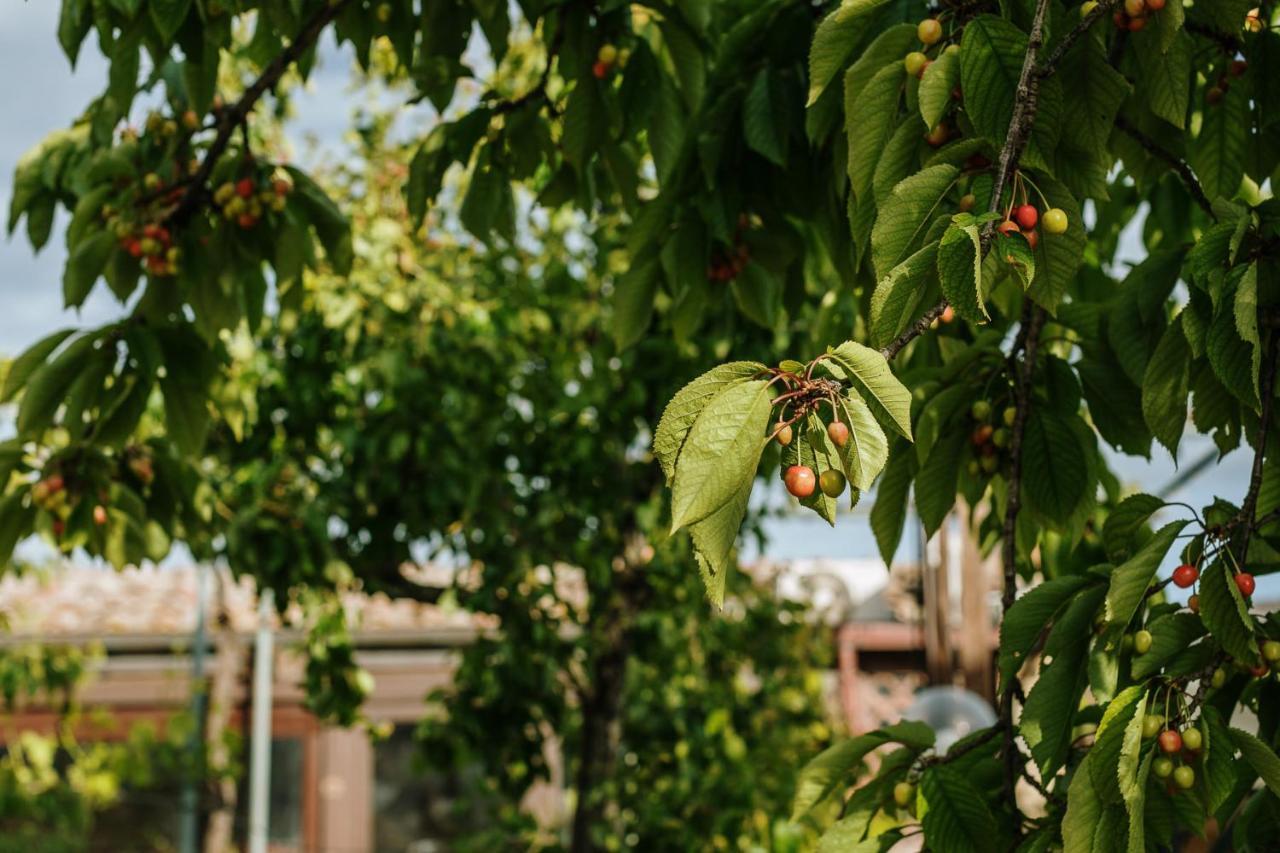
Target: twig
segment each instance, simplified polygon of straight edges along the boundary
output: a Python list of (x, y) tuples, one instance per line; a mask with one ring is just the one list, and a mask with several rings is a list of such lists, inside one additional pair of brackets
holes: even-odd
[(941, 316), (948, 306), (948, 300), (944, 299), (923, 313), (915, 322), (884, 348), (879, 351), (886, 360), (893, 360), (904, 347), (930, 327), (934, 320)]
[(289, 45), (266, 66), (260, 75), (232, 106), (221, 111), (216, 124), (217, 132), (195, 173), (191, 176), (190, 185), (173, 211), (165, 218), (167, 222), (182, 223), (188, 219), (208, 193), (207, 183), (222, 153), (226, 150), (237, 128), (245, 122), (258, 101), (265, 93), (274, 88), (289, 68), (317, 41), (324, 30), (352, 0), (337, 0), (324, 4), (305, 24)]
[(1065, 35), (1048, 55), (1037, 70), (1037, 75), (1042, 78), (1049, 76), (1077, 41), (1099, 20), (1110, 13), (1112, 9), (1120, 4), (1120, 0), (1102, 0)]
[(1249, 487), (1236, 520), (1242, 527), (1240, 551), (1241, 563), (1247, 558), (1248, 550), (1255, 524), (1256, 509), (1263, 478), (1263, 466), (1273, 410), (1277, 366), (1278, 342), (1280, 335), (1272, 331), (1267, 340), (1267, 347), (1261, 368), (1260, 383), (1261, 408), (1260, 421)]
[(1116, 115), (1115, 126), (1135, 141), (1143, 148), (1154, 156), (1170, 165), (1183, 181), (1195, 201), (1215, 222), (1218, 218), (1213, 209), (1211, 203), (1198, 179), (1187, 162), (1163, 148), (1154, 140), (1131, 123), (1128, 119), (1121, 115)]
[(956, 760), (988, 743), (1000, 733), (1005, 726), (1005, 721), (999, 721), (980, 734), (975, 736), (970, 740), (957, 747), (950, 749), (947, 753), (933, 755), (920, 761), (921, 768), (949, 763)]
[(1241, 42), (1231, 34), (1217, 30), (1188, 18), (1183, 25), (1185, 30), (1205, 38), (1218, 44), (1225, 53), (1236, 54), (1241, 48)]

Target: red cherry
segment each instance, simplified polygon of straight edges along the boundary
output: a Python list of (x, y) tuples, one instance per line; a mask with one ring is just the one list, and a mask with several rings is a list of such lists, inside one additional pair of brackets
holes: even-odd
[(1233, 60), (1230, 65), (1230, 74), (1234, 77), (1241, 77), (1247, 72), (1248, 66), (1247, 62), (1243, 60)]
[(608, 64), (601, 61), (596, 61), (592, 67), (592, 74), (596, 79), (603, 80), (608, 74), (610, 69)]
[(1166, 4), (1166, 0), (1146, 0), (1146, 8), (1151, 11), (1159, 11), (1164, 8)]
[(237, 223), (241, 229), (250, 229), (256, 224), (257, 218), (250, 213), (240, 213), (237, 219)]
[(143, 253), (140, 240), (134, 238), (130, 238), (125, 245), (126, 251), (134, 258), (140, 258)]
[(803, 499), (813, 494), (816, 486), (816, 478), (812, 469), (806, 466), (794, 465), (788, 468), (784, 477), (784, 482), (789, 493), (795, 497)]
[(93, 519), (95, 524), (99, 526), (105, 525), (108, 521), (108, 517), (106, 508), (100, 504), (94, 507), (93, 512)]
[(1235, 582), (1239, 590), (1243, 596), (1248, 597), (1252, 595), (1256, 587), (1256, 583), (1254, 577), (1250, 574), (1245, 572), (1241, 572), (1234, 576)]
[(1172, 575), (1173, 583), (1177, 586), (1184, 589), (1190, 587), (1198, 580), (1199, 574), (1198, 570), (1194, 565), (1188, 564), (1177, 566)]
[(986, 444), (990, 441), (994, 431), (993, 427), (989, 423), (976, 427), (971, 436), (971, 441), (974, 446), (980, 447)]
[(998, 225), (996, 229), (1007, 236), (1011, 236), (1020, 230), (1016, 222), (1012, 220), (1006, 219)]
[(1033, 229), (1037, 225), (1039, 218), (1038, 210), (1032, 205), (1027, 204), (1016, 207), (1013, 213), (1014, 217), (1022, 229)]
[(1131, 32), (1137, 32), (1143, 29), (1146, 24), (1146, 17), (1131, 17), (1128, 23), (1128, 30)]
[(1199, 598), (1197, 594), (1192, 594), (1188, 600), (1188, 607), (1192, 613), (1198, 614), (1200, 611)]
[(1168, 754), (1173, 754), (1181, 751), (1183, 744), (1183, 740), (1181, 734), (1177, 731), (1173, 729), (1166, 729), (1159, 734), (1158, 741), (1161, 750)]
[(834, 421), (828, 427), (827, 431), (829, 439), (838, 447), (843, 447), (848, 441), (850, 433), (848, 426), (842, 422)]
[(55, 538), (59, 539), (62, 537), (65, 530), (65, 524), (63, 520), (59, 518), (53, 519), (51, 527)]
[(1129, 19), (1126, 13), (1118, 9), (1113, 15), (1113, 21), (1116, 27), (1123, 30), (1128, 29)]
[(1024, 237), (1032, 250), (1036, 249), (1038, 245), (1038, 232), (1033, 229), (1030, 229), (1021, 231), (1022, 236)]
[(1250, 668), (1250, 673), (1256, 678), (1261, 678), (1266, 676), (1270, 673), (1270, 669), (1266, 665), (1260, 664), (1256, 664)]
[(246, 199), (252, 196), (254, 192), (254, 182), (249, 178), (242, 178), (235, 184), (236, 193), (242, 198)]
[(61, 491), (64, 487), (65, 483), (61, 474), (55, 473), (44, 479), (44, 481), (50, 494), (54, 494)]

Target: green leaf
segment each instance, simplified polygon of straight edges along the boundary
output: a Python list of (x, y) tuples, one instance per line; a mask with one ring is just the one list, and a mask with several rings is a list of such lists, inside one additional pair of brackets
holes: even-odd
[(1095, 828), (1099, 825), (1105, 806), (1099, 797), (1093, 783), (1092, 766), (1095, 760), (1093, 752), (1088, 752), (1072, 778), (1068, 791), (1066, 811), (1062, 823), (1063, 847), (1064, 853), (1096, 853), (1093, 842)]
[[(976, 132), (997, 147), (1004, 144), (1011, 122), (1018, 84), (1027, 47), (1027, 36), (1009, 21), (989, 14), (978, 16), (965, 25), (961, 44), (960, 63), (965, 112), (973, 123)], [(1039, 162), (1052, 151), (1051, 139), (1047, 134), (1051, 120), (1059, 109), (1060, 94), (1051, 78), (1041, 83), (1040, 106), (1027, 153), (1028, 159)]]
[(1184, 527), (1188, 524), (1189, 520), (1178, 520), (1165, 525), (1153, 535), (1135, 555), (1112, 571), (1106, 599), (1106, 620), (1114, 626), (1127, 626), (1143, 600), (1147, 596), (1149, 587), (1161, 562)]
[(958, 54), (945, 51), (926, 68), (919, 87), (918, 96), (920, 113), (928, 129), (934, 129), (956, 102), (951, 93), (960, 84), (960, 60)]
[(1202, 768), (1210, 812), (1216, 812), (1228, 799), (1236, 788), (1241, 773), (1229, 731), (1217, 709), (1207, 703), (1202, 710), (1199, 727), (1204, 737)]
[[(809, 55), (809, 88), (807, 106), (812, 106), (830, 83), (841, 70), (859, 44), (856, 32), (864, 25), (861, 18), (883, 5), (888, 0), (850, 0), (843, 3), (820, 23), (814, 33)], [(900, 50), (895, 53), (900, 56), (906, 51)], [(914, 38), (914, 27), (910, 30)]]
[(787, 161), (788, 137), (786, 98), (783, 81), (767, 67), (757, 74), (743, 102), (743, 120), (744, 136), (747, 146), (778, 166), (785, 166)]
[(984, 853), (999, 847), (1000, 830), (981, 792), (964, 774), (946, 765), (939, 765), (924, 771), (920, 781), (920, 793), (927, 807), (921, 820), (931, 849), (953, 853)]
[(914, 721), (903, 721), (868, 733), (841, 741), (826, 749), (807, 764), (799, 774), (792, 812), (792, 821), (802, 818), (840, 786), (853, 782), (852, 775), (867, 754), (883, 744), (897, 742), (919, 752), (934, 744), (934, 732), (927, 725)]
[(983, 259), (979, 231), (971, 215), (958, 213), (940, 241), (937, 256), (937, 269), (943, 295), (962, 319), (974, 324), (986, 324), (990, 319), (983, 301), (981, 272)]
[(1019, 724), (1019, 729), (1041, 771), (1042, 778), (1050, 777), (1065, 760), (1070, 740), (1072, 721), (1087, 682), (1086, 661), (1094, 616), (1106, 592), (1099, 586), (1077, 595), (1054, 626), (1046, 643), (1043, 658), (1048, 661), (1028, 695)]
[(1141, 746), (1141, 722), (1146, 693), (1142, 686), (1136, 684), (1120, 692), (1107, 705), (1097, 729), (1091, 751), (1098, 754), (1090, 764), (1095, 792), (1105, 802), (1120, 803), (1123, 799), (1124, 777), (1137, 767), (1132, 763), (1133, 753), (1130, 731), (1135, 730), (1139, 737), (1137, 746)]
[(1210, 199), (1231, 198), (1236, 195), (1245, 172), (1245, 157), (1249, 128), (1249, 116), (1248, 95), (1244, 87), (1237, 85), (1230, 88), (1219, 104), (1204, 109), (1199, 133), (1188, 147), (1187, 161), (1199, 179), (1205, 193)]
[(938, 530), (955, 503), (956, 490), (961, 458), (968, 437), (961, 430), (951, 430), (935, 443), (916, 476), (915, 489), (915, 503), (921, 522), (925, 528), (927, 538), (931, 538)]
[(1143, 72), (1135, 77), (1136, 96), (1149, 107), (1154, 114), (1180, 129), (1185, 128), (1190, 94), (1190, 79), (1192, 67), (1192, 40), (1184, 33), (1179, 33), (1162, 49), (1163, 39), (1154, 34), (1139, 33), (1134, 40), (1135, 50), (1134, 59)]
[(153, 21), (162, 38), (166, 40), (171, 39), (181, 26), (192, 4), (192, 0), (149, 0), (149, 7)]
[(781, 286), (773, 274), (761, 264), (751, 260), (731, 283), (730, 287), (736, 304), (745, 317), (766, 328), (771, 328), (777, 323), (781, 310)]
[[(164, 338), (166, 372), (160, 379), (160, 387), (163, 395), (166, 433), (181, 452), (193, 456), (202, 452), (206, 435), (211, 422), (208, 395), (208, 388), (212, 373), (211, 356), (193, 335), (174, 334)], [(176, 365), (183, 365), (183, 369), (176, 369)]]
[(92, 26), (92, 10), (89, 0), (62, 0), (57, 33), (59, 43), (74, 69), (82, 42)]
[(307, 173), (294, 167), (286, 167), (295, 189), (291, 196), (305, 213), (308, 220), (315, 229), (326, 255), (336, 271), (344, 275), (350, 272), (353, 259), (352, 239), (349, 222), (332, 200)]
[(0, 565), (7, 564), (11, 558), (15, 546), (31, 529), (35, 517), (36, 509), (34, 503), (26, 501), (28, 488), (24, 487), (10, 492), (0, 502)]
[(689, 530), (698, 566), (709, 600), (718, 608), (723, 606), (727, 575), (734, 565), (730, 558), (743, 519), (745, 515), (753, 483), (749, 479), (730, 500), (707, 517), (689, 526)]
[(1017, 599), (1005, 614), (1001, 622), (998, 652), (998, 666), (1001, 683), (1006, 683), (1016, 675), (1038, 638), (1058, 617), (1079, 592), (1097, 580), (1085, 575), (1068, 575), (1038, 584)]
[(1032, 407), (1026, 422), (1022, 448), (1025, 475), (1022, 482), (1028, 507), (1050, 521), (1064, 525), (1093, 484), (1087, 478), (1087, 460), (1085, 451), (1070, 424), (1070, 420), (1054, 413), (1044, 411), (1042, 407)]
[(1193, 614), (1182, 612), (1163, 615), (1152, 620), (1145, 626), (1152, 636), (1152, 647), (1145, 653), (1132, 658), (1132, 677), (1136, 680), (1144, 679), (1156, 673), (1167, 663), (1204, 635), (1206, 627), (1199, 617)]
[(848, 145), (847, 170), (854, 198), (864, 199), (870, 196), (875, 167), (897, 123), (898, 105), (906, 72), (902, 62), (895, 62), (881, 68), (862, 91), (855, 93), (851, 86), (846, 86), (845, 114)]
[(717, 366), (687, 384), (673, 396), (663, 412), (654, 436), (654, 452), (663, 470), (669, 486), (674, 476), (677, 456), (691, 428), (704, 407), (721, 392), (731, 385), (749, 380), (766, 369), (763, 363), (749, 361), (738, 361)]
[(76, 330), (72, 329), (64, 329), (49, 335), (36, 342), (10, 363), (0, 394), (0, 402), (9, 401), (25, 385), (34, 371), (44, 364), (48, 357)]
[(17, 430), (20, 435), (39, 433), (49, 426), (62, 403), (67, 390), (82, 371), (93, 353), (97, 335), (88, 334), (74, 340), (54, 358), (33, 372), (27, 382), (17, 417)]
[(1256, 261), (1248, 266), (1238, 285), (1233, 305), (1233, 310), (1236, 328), (1241, 338), (1251, 346), (1252, 359), (1251, 364), (1251, 377), (1255, 394), (1259, 394), (1259, 380), (1262, 352), (1262, 344), (1258, 327), (1258, 265)]
[(886, 565), (890, 564), (896, 552), (904, 527), (907, 509), (907, 501), (916, 466), (915, 455), (908, 446), (899, 441), (897, 449), (892, 450), (882, 478), (877, 487), (876, 499), (870, 514), (870, 523), (882, 558)]
[(1162, 499), (1148, 494), (1138, 493), (1126, 498), (1107, 515), (1103, 530), (1103, 542), (1109, 559), (1118, 564), (1130, 554), (1136, 533), (1145, 526), (1153, 514), (1166, 505)]
[(752, 380), (729, 385), (708, 403), (695, 420), (677, 459), (672, 489), (672, 531), (706, 518), (736, 496), (744, 483), (753, 478), (766, 439), (765, 432), (772, 405), (771, 393), (766, 380)]
[(840, 451), (845, 473), (853, 487), (862, 491), (869, 490), (875, 479), (884, 468), (888, 458), (888, 441), (882, 429), (864, 400), (855, 394), (847, 394), (838, 398), (842, 414), (842, 418), (851, 431), (849, 439)]
[(1207, 356), (1213, 372), (1224, 387), (1238, 400), (1256, 411), (1259, 407), (1256, 378), (1253, 368), (1254, 358), (1254, 348), (1239, 336), (1236, 326), (1233, 306), (1223, 306), (1215, 312), (1211, 321), (1206, 342)]
[(842, 373), (844, 378), (851, 380), (879, 419), (907, 439), (911, 438), (910, 408), (911, 394), (893, 374), (886, 359), (877, 351), (853, 341), (847, 341), (837, 347), (828, 350), (829, 355), (828, 366), (835, 365)]
[(928, 244), (897, 265), (879, 281), (872, 296), (870, 311), (870, 331), (872, 344), (877, 347), (885, 346), (902, 332), (915, 315), (915, 311), (925, 287), (926, 277), (935, 267), (938, 245), (935, 241)]
[(106, 266), (109, 255), (116, 246), (115, 238), (110, 232), (103, 230), (91, 234), (75, 245), (67, 262), (63, 280), (64, 305), (69, 308), (81, 306)]
[(863, 203), (870, 200), (881, 203), (888, 199), (896, 185), (919, 169), (919, 150), (926, 131), (922, 122), (917, 116), (909, 115), (896, 127), (881, 150), (873, 172), (871, 197), (862, 199)]
[(997, 258), (1010, 267), (1025, 292), (1034, 281), (1036, 266), (1034, 253), (1026, 239), (1020, 236), (1012, 236), (997, 232), (993, 249)]
[[(1067, 82), (1071, 107), (1069, 120), (1064, 123), (1062, 130), (1063, 144), (1102, 154), (1110, 166), (1109, 140), (1113, 131), (1116, 113), (1130, 90), (1130, 86), (1125, 77), (1108, 62), (1102, 42), (1084, 38), (1065, 58), (1058, 75)], [(1165, 15), (1155, 15), (1157, 20)]]
[(1201, 618), (1210, 632), (1226, 652), (1241, 661), (1253, 661), (1257, 659), (1259, 651), (1253, 636), (1254, 622), (1226, 564), (1217, 560), (1204, 569), (1200, 578), (1199, 589)]
[(615, 344), (619, 350), (628, 348), (642, 338), (652, 319), (657, 288), (659, 267), (657, 257), (651, 257), (632, 266), (617, 281), (613, 297), (612, 331)]
[(1187, 419), (1187, 401), (1189, 393), (1191, 353), (1180, 321), (1168, 325), (1147, 365), (1142, 385), (1142, 406), (1145, 421), (1158, 441), (1167, 448), (1176, 460), (1178, 447)]
[(884, 204), (880, 207), (871, 236), (872, 260), (878, 278), (883, 278), (912, 253), (923, 239), (935, 215), (940, 211), (943, 199), (958, 179), (959, 170), (952, 165), (942, 164), (926, 168), (898, 184)]
[(1230, 736), (1235, 745), (1240, 751), (1242, 756), (1258, 775), (1273, 795), (1280, 797), (1280, 757), (1265, 743), (1253, 734), (1233, 727), (1230, 731)]

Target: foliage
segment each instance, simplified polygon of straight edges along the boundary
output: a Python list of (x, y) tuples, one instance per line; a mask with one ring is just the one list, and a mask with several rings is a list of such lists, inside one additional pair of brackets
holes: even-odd
[[(871, 522), (886, 560), (900, 541), (909, 494), (931, 533), (962, 498), (1005, 567), (998, 725), (939, 757), (919, 738), (901, 744), (845, 802), (825, 844), (883, 849), (918, 822), (931, 849), (1146, 847), (1217, 821), (1243, 847), (1273, 831), (1276, 733), (1273, 618), (1251, 610), (1252, 577), (1280, 564), (1273, 423), (1277, 345), (1276, 66), (1275, 4), (1029, 0), (943, 4), (880, 0), (666, 3), (474, 2), (66, 2), (58, 36), (71, 59), (92, 30), (112, 62), (108, 89), (74, 128), (53, 134), (20, 165), (9, 219), (41, 246), (59, 206), (72, 213), (64, 296), (75, 307), (102, 277), (129, 312), (119, 323), (47, 337), (11, 365), (0, 395), (19, 398), (18, 436), (0, 448), (7, 490), (0, 516), (0, 555), (33, 530), (121, 564), (188, 540), (202, 553), (224, 552), (276, 587), (334, 585), (344, 563), (368, 589), (408, 590), (399, 567), (415, 548), (474, 561), (479, 582), (455, 593), (470, 608), (495, 613), (536, 665), (514, 670), (557, 715), (567, 708), (558, 661), (586, 669), (580, 766), (597, 779), (592, 725), (625, 671), (614, 665), (635, 612), (684, 545), (661, 529), (686, 527), (711, 600), (733, 601), (729, 560), (761, 461), (772, 467), (778, 437), (789, 489), (830, 522), (849, 481), (855, 499), (882, 470)], [(320, 184), (254, 143), (260, 100), (287, 72), (307, 76), (324, 31), (353, 46), (358, 62), (445, 113), (379, 194), (400, 190), (415, 222), (446, 211), (482, 243), (431, 261), (462, 266), (433, 280), (438, 302), (397, 289), (419, 277), (414, 228), (343, 214)], [(1155, 441), (1174, 455), (1190, 423), (1226, 453), (1251, 444), (1254, 470), (1242, 496), (1195, 511), (1122, 495), (1099, 446), (1148, 457)], [(599, 252), (557, 263), (518, 248), (525, 211), (587, 231)], [(540, 614), (562, 560), (585, 571), (586, 617)], [(391, 244), (391, 275), (354, 275), (346, 292), (309, 298), (305, 281), (345, 276), (366, 248)], [(456, 96), (474, 26), (497, 68), (477, 100)], [(1194, 609), (1163, 602), (1159, 577), (1174, 549), (1196, 572)], [(1157, 715), (1202, 739), (1166, 766), (1142, 730)], [(116, 132), (141, 86), (164, 97), (143, 131)], [(825, 796), (842, 798), (862, 768), (817, 759)], [(1018, 813), (1012, 793), (1023, 774), (1044, 790), (1044, 813)], [(260, 70), (242, 87), (215, 92), (222, 62), (244, 61)], [(1146, 257), (1127, 270), (1118, 261), (1122, 234), (1140, 236)], [(1239, 707), (1257, 712), (1257, 736), (1232, 725)], [(387, 323), (412, 346), (386, 351)], [(273, 367), (244, 356), (262, 338)], [(253, 25), (247, 44), (235, 41), (233, 20)], [(461, 195), (443, 189), (459, 170), (468, 176)], [(568, 617), (584, 631), (569, 639), (556, 629)], [(579, 811), (599, 833), (603, 810)], [(246, 369), (263, 387), (241, 394)], [(141, 49), (156, 72), (139, 79)], [(663, 422), (652, 402), (673, 400)]]

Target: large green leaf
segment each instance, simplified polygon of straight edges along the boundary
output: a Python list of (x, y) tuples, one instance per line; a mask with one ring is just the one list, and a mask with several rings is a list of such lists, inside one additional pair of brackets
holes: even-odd
[(934, 733), (927, 725), (914, 721), (903, 721), (866, 734), (841, 741), (828, 748), (813, 759), (802, 769), (798, 778), (791, 819), (797, 820), (804, 816), (840, 786), (852, 783), (852, 775), (867, 754), (881, 745), (896, 742), (920, 752), (934, 744)]
[(745, 515), (753, 481), (747, 480), (735, 495), (717, 510), (701, 520), (690, 525), (689, 530), (694, 548), (695, 556), (709, 600), (717, 607), (723, 606), (727, 575), (734, 565), (730, 558), (743, 519)]
[(984, 305), (982, 275), (982, 255), (979, 231), (973, 217), (968, 214), (958, 214), (953, 217), (953, 223), (944, 234), (939, 243), (937, 255), (937, 270), (943, 295), (961, 318), (976, 325), (983, 324), (991, 320)]
[(925, 770), (920, 779), (920, 792), (927, 809), (922, 816), (922, 824), (931, 849), (953, 853), (982, 853), (999, 848), (1000, 830), (980, 790), (961, 772), (944, 764)]
[(1135, 41), (1135, 64), (1142, 69), (1135, 82), (1137, 96), (1158, 116), (1178, 128), (1185, 128), (1188, 109), (1192, 60), (1191, 38), (1184, 33), (1178, 33), (1163, 50), (1162, 40), (1154, 34), (1139, 33)]
[(918, 98), (920, 112), (928, 129), (932, 129), (940, 122), (955, 102), (952, 94), (960, 81), (960, 58), (955, 52), (944, 52), (926, 68), (919, 87)]
[(1093, 484), (1089, 482), (1086, 452), (1077, 437), (1069, 418), (1033, 406), (1026, 421), (1022, 447), (1024, 476), (1022, 484), (1028, 507), (1050, 521), (1065, 524)]
[(11, 362), (4, 378), (3, 386), (0, 390), (0, 402), (8, 401), (23, 387), (31, 376), (48, 358), (75, 330), (65, 329), (53, 333), (36, 342)]
[(1255, 735), (1237, 728), (1230, 728), (1230, 736), (1243, 757), (1258, 775), (1273, 795), (1280, 797), (1280, 761), (1273, 749)]
[(1248, 93), (1239, 85), (1231, 87), (1217, 105), (1206, 105), (1199, 131), (1188, 151), (1188, 161), (1198, 177), (1206, 195), (1211, 199), (1234, 197), (1244, 176), (1246, 147), (1249, 131), (1249, 116)]
[(809, 82), (808, 105), (812, 106), (828, 85), (842, 69), (859, 42), (857, 31), (866, 25), (860, 19), (884, 4), (888, 0), (847, 0), (821, 22), (814, 33), (809, 55)]
[[(965, 110), (977, 133), (997, 147), (1003, 145), (1009, 130), (1027, 46), (1027, 36), (1008, 20), (991, 15), (980, 15), (965, 24), (960, 57), (961, 79)], [(1060, 107), (1060, 91), (1051, 77), (1041, 83), (1039, 111), (1025, 158), (1035, 163), (1052, 154), (1053, 140), (1050, 127)]]
[(961, 457), (968, 437), (960, 430), (952, 430), (935, 443), (916, 476), (915, 487), (915, 504), (927, 537), (932, 537), (940, 527), (954, 504)]
[(872, 345), (878, 347), (885, 346), (902, 332), (913, 318), (929, 273), (934, 269), (938, 247), (937, 242), (931, 242), (897, 265), (879, 281), (871, 298), (870, 319), (869, 323)]
[(73, 247), (64, 272), (63, 283), (64, 306), (70, 308), (79, 308), (89, 294), (95, 282), (103, 273), (110, 255), (116, 248), (116, 241), (113, 234), (104, 229), (90, 234)]
[(1043, 667), (1039, 677), (1029, 693), (1019, 724), (1019, 729), (1044, 777), (1052, 775), (1065, 760), (1070, 740), (1072, 721), (1087, 682), (1087, 671), (1084, 665), (1092, 636), (1091, 625), (1106, 592), (1100, 587), (1082, 593), (1075, 598), (1054, 626), (1045, 645), (1044, 659), (1050, 662)]
[(1205, 625), (1199, 617), (1193, 614), (1178, 612), (1157, 617), (1145, 626), (1152, 636), (1152, 646), (1146, 653), (1134, 656), (1132, 660), (1132, 678), (1143, 679), (1157, 672), (1167, 663), (1205, 634)]
[(1115, 696), (1107, 705), (1097, 729), (1091, 751), (1097, 753), (1095, 760), (1090, 764), (1095, 791), (1104, 802), (1119, 803), (1123, 798), (1121, 776), (1132, 767), (1120, 767), (1123, 753), (1126, 765), (1131, 762), (1131, 747), (1129, 733), (1136, 719), (1139, 738), (1141, 733), (1141, 720), (1146, 696), (1144, 686), (1136, 685), (1127, 688)]
[(1180, 321), (1168, 325), (1147, 365), (1142, 386), (1142, 406), (1145, 420), (1154, 435), (1176, 459), (1178, 445), (1186, 424), (1190, 377), (1191, 353)]
[(891, 450), (890, 457), (877, 487), (876, 498), (870, 513), (870, 522), (880, 554), (887, 566), (892, 562), (903, 532), (907, 510), (907, 500), (916, 468), (916, 459), (911, 447), (901, 440)]
[(1213, 315), (1206, 340), (1206, 352), (1212, 370), (1223, 386), (1239, 401), (1256, 410), (1259, 406), (1256, 377), (1254, 370), (1254, 348), (1240, 336), (1236, 326), (1234, 305), (1227, 305), (1219, 308)]
[(935, 215), (941, 212), (943, 199), (958, 179), (959, 171), (955, 166), (940, 164), (925, 169), (899, 183), (885, 203), (880, 207), (871, 236), (872, 261), (878, 278), (883, 278), (918, 248), (924, 238)]
[(998, 652), (998, 665), (1001, 683), (1006, 683), (1016, 675), (1041, 634), (1047, 630), (1081, 590), (1098, 581), (1085, 575), (1069, 575), (1040, 583), (1018, 598), (1005, 614), (1001, 622)]
[(691, 428), (704, 407), (717, 395), (728, 386), (750, 379), (765, 370), (765, 364), (749, 361), (738, 361), (719, 365), (690, 382), (674, 395), (664, 410), (654, 436), (654, 451), (669, 484), (674, 476), (677, 456)]
[(864, 400), (856, 394), (846, 394), (839, 398), (842, 418), (849, 428), (851, 437), (840, 451), (846, 475), (854, 488), (865, 491), (870, 489), (875, 479), (884, 468), (888, 457), (888, 442), (883, 430)]
[(851, 381), (871, 407), (872, 411), (887, 425), (906, 438), (911, 439), (910, 405), (911, 401), (910, 392), (893, 374), (885, 357), (878, 352), (854, 341), (848, 341), (829, 351), (829, 362)]
[(1203, 570), (1199, 583), (1199, 596), (1201, 617), (1206, 627), (1226, 652), (1239, 660), (1249, 662), (1257, 660), (1258, 648), (1253, 636), (1254, 622), (1230, 572), (1223, 561), (1216, 560)]
[(74, 340), (55, 357), (33, 372), (27, 382), (17, 416), (17, 430), (20, 435), (29, 435), (40, 432), (50, 425), (70, 386), (80, 374), (93, 354), (97, 336), (93, 334), (87, 334)]
[(1153, 514), (1166, 505), (1162, 499), (1151, 495), (1140, 493), (1127, 497), (1107, 515), (1103, 530), (1103, 541), (1109, 560), (1119, 563), (1130, 554), (1135, 534), (1146, 525)]
[(1106, 599), (1106, 620), (1114, 626), (1127, 626), (1147, 593), (1151, 583), (1163, 559), (1182, 530), (1190, 521), (1179, 520), (1167, 524), (1158, 530), (1136, 554), (1112, 572)]
[(1035, 302), (1051, 312), (1056, 311), (1068, 289), (1074, 280), (1083, 258), (1087, 240), (1082, 212), (1074, 196), (1060, 183), (1047, 175), (1037, 175), (1036, 180), (1049, 204), (1064, 211), (1068, 218), (1068, 228), (1063, 234), (1052, 234), (1042, 229), (1039, 241), (1034, 253), (1036, 262), (1034, 279), (1027, 293)]
[(848, 142), (847, 170), (854, 198), (863, 199), (870, 195), (875, 167), (897, 123), (898, 106), (905, 74), (903, 62), (894, 62), (882, 68), (859, 94), (851, 94), (853, 87), (846, 87), (846, 134)]
[(785, 167), (787, 160), (789, 111), (786, 104), (786, 90), (782, 80), (767, 67), (758, 72), (743, 102), (743, 121), (744, 139), (750, 148), (777, 165)]
[(743, 484), (753, 477), (766, 439), (765, 432), (772, 405), (771, 393), (766, 380), (752, 380), (729, 385), (707, 404), (695, 420), (677, 459), (672, 487), (672, 531), (713, 514), (739, 493)]
[(642, 338), (652, 319), (658, 283), (659, 263), (657, 257), (650, 257), (630, 267), (617, 281), (613, 301), (612, 331), (616, 346), (620, 349), (630, 347)]

